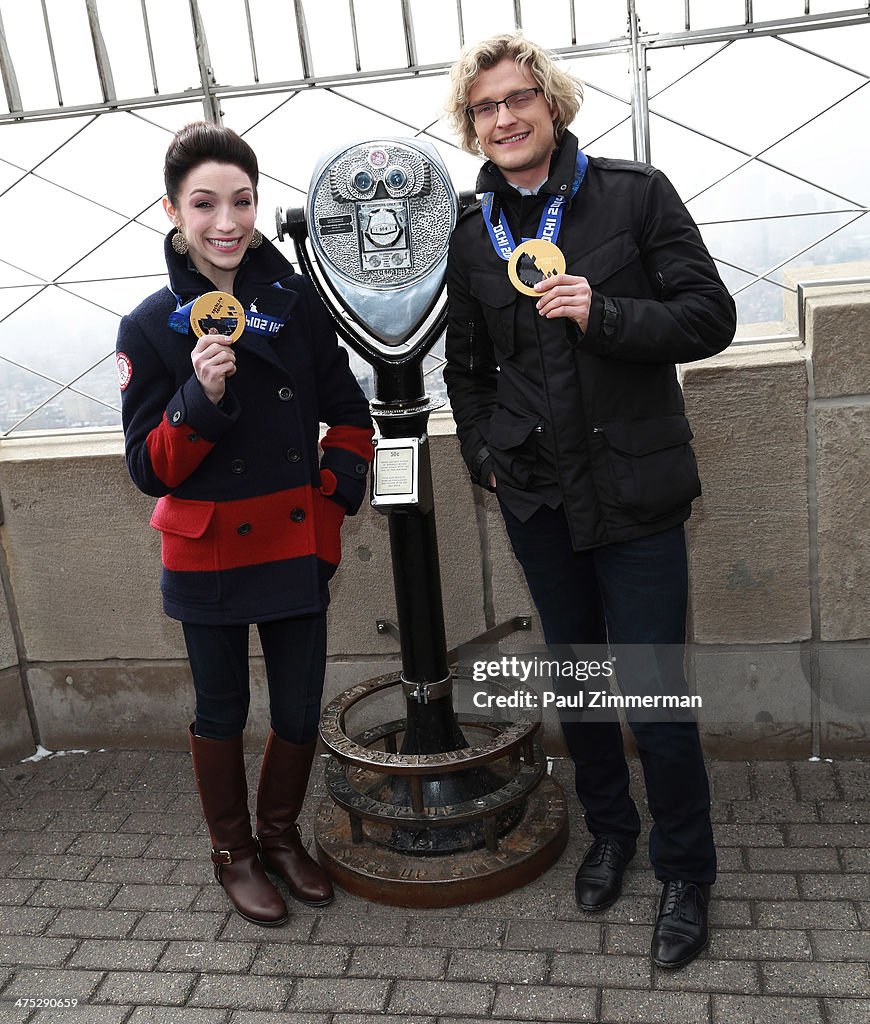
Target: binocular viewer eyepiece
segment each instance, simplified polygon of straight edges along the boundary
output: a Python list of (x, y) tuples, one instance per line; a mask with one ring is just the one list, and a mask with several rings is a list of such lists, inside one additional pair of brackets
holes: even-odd
[[(422, 359), (445, 329), (446, 313), (443, 291), (449, 241), (462, 207), (440, 155), (431, 144), (415, 139), (375, 139), (344, 146), (321, 158), (313, 171), (305, 208), (276, 210), (277, 239), (292, 238), (301, 269), (312, 279), (332, 315), (338, 333), (377, 370)], [(462, 197), (473, 202), (473, 193)]]

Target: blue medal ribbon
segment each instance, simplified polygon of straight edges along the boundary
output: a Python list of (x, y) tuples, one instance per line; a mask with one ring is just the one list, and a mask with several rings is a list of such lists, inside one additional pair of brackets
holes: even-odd
[(177, 307), (175, 311), (170, 314), (168, 321), (170, 328), (180, 334), (188, 334), (190, 331), (190, 313), (195, 299), (182, 306), (180, 296), (176, 295)]
[[(509, 261), (516, 247), (511, 231), (500, 213), (498, 221), (493, 225), (491, 218), (492, 205), (494, 200), (494, 192), (486, 192), (481, 199), (481, 211), (495, 251), (504, 261)], [(543, 211), (535, 238), (544, 239), (555, 245), (559, 235), (564, 208), (565, 195), (553, 196)], [(576, 166), (571, 191), (571, 199), (577, 194), (585, 175), (589, 160), (582, 151), (578, 150)]]
[[(287, 322), (277, 317), (245, 309), (245, 330), (267, 336), (276, 335)], [(169, 315), (168, 326), (179, 334), (190, 334), (190, 316), (192, 307), (198, 299), (194, 299), (183, 305), (180, 296), (174, 293), (177, 303), (177, 309)], [(274, 287), (281, 288), (280, 284), (276, 283)]]
[(273, 316), (245, 310), (246, 330), (252, 331), (261, 335), (270, 336), (278, 333), (284, 325), (285, 321)]

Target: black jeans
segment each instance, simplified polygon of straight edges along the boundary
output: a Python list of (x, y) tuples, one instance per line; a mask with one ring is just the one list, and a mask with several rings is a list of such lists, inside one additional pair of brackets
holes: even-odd
[[(326, 613), (317, 615), (257, 623), (267, 674), (272, 729), (287, 742), (303, 744), (316, 738), (320, 715), (326, 656)], [(185, 623), (183, 628), (196, 694), (195, 732), (199, 736), (221, 740), (238, 735), (245, 729), (250, 701), (248, 642), (250, 628), (247, 624), (222, 626)]]
[[(683, 525), (646, 537), (579, 552), (573, 551), (563, 510), (543, 506), (524, 524), (502, 504), (507, 531), (538, 611), (547, 645), (659, 645), (668, 650), (673, 689), (686, 688), (682, 665), (688, 590), (687, 560)], [(716, 874), (716, 856), (711, 827), (709, 786), (695, 721), (640, 720), (629, 716), (644, 774), (648, 803), (654, 822), (649, 839), (649, 855), (657, 878), (662, 881), (680, 879), (712, 883)], [(609, 721), (579, 720), (584, 713), (560, 714), (563, 732), (575, 766), (575, 785), (591, 834), (634, 841), (640, 830), (638, 812), (629, 792), (629, 772), (624, 754), (621, 727), (614, 713)], [(620, 674), (620, 660), (617, 656), (617, 673), (622, 694), (632, 689), (631, 673)]]

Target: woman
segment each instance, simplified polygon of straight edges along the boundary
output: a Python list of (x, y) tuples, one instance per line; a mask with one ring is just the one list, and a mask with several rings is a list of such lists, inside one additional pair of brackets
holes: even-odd
[[(368, 406), (313, 288), (256, 229), (258, 166), (252, 148), (231, 130), (200, 122), (178, 131), (166, 154), (164, 207), (174, 226), (164, 244), (170, 282), (121, 321), (117, 349), (128, 470), (138, 488), (159, 498), (150, 524), (162, 533), (164, 610), (181, 621), (196, 694), (196, 717), (189, 730), (195, 777), (211, 839), (215, 875), (241, 916), (260, 925), (278, 925), (287, 919), (287, 906), (263, 869), (280, 875), (296, 899), (317, 907), (334, 897), (328, 875), (305, 851), (296, 823), (309, 777), (315, 747), (325, 667), (327, 584), (340, 558), (339, 530), (345, 514), (355, 514), (363, 498), (373, 432)], [(248, 631), (253, 622), (258, 626), (268, 679), (271, 721), (258, 787), (256, 838), (250, 827), (242, 738), (249, 706)], [(191, 308), (200, 295), (225, 292), (223, 309), (211, 298)], [(321, 442), (323, 457), (318, 459), (319, 422), (330, 424)]]

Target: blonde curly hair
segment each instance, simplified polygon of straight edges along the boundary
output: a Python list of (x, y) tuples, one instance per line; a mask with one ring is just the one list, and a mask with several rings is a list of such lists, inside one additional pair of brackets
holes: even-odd
[(475, 155), (481, 154), (473, 123), (466, 113), (469, 94), (480, 72), (494, 66), (506, 58), (513, 59), (519, 69), (527, 68), (543, 90), (547, 103), (555, 106), (554, 132), (557, 143), (563, 132), (574, 119), (583, 101), (583, 86), (580, 80), (559, 68), (548, 52), (525, 38), (521, 33), (507, 33), (497, 35), (465, 48), (451, 70), (451, 89), (445, 108), (451, 126), (459, 138), (461, 149)]

